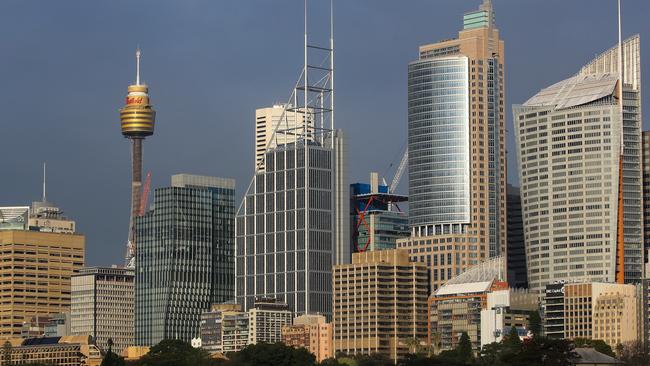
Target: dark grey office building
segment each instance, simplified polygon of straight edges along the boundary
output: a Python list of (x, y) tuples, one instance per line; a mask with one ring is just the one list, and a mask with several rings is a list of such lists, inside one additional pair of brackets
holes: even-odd
[(564, 339), (564, 320), (565, 316), (564, 295), (564, 283), (554, 283), (552, 284), (547, 284), (545, 288), (544, 299), (543, 320), (544, 318), (544, 335), (550, 338), (559, 339)]
[(528, 288), (527, 277), (525, 245), (523, 227), (520, 192), (519, 188), (508, 184), (507, 187), (507, 256), (508, 282), (511, 287), (516, 288)]
[(188, 341), (198, 336), (201, 312), (209, 309), (211, 304), (232, 300), (234, 296), (234, 217), (235, 180), (231, 179), (180, 174), (172, 176), (172, 186), (156, 189), (154, 195), (154, 207), (143, 216), (136, 218), (136, 242), (137, 246), (135, 308), (135, 331), (136, 345), (151, 346), (164, 339), (177, 339)]
[(342, 184), (343, 164), (342, 136), (340, 131), (328, 131), (324, 141), (301, 141), (276, 147), (267, 151), (265, 155), (265, 172), (256, 174), (252, 184), (237, 215), (236, 301), (247, 310), (253, 307), (256, 297), (272, 297), (287, 303), (290, 309), (297, 314), (320, 313), (329, 317), (332, 313), (332, 265), (349, 262), (350, 251), (348, 226), (349, 196), (347, 185)]

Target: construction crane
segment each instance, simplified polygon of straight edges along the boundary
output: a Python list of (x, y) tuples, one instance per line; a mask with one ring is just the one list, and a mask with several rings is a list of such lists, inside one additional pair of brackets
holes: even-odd
[[(148, 172), (146, 178), (141, 195), (140, 203), (138, 212), (138, 216), (144, 216), (147, 204), (151, 181), (151, 172)], [(133, 232), (130, 239), (127, 244), (128, 255), (130, 259), (126, 264), (127, 268), (135, 268), (135, 253), (136, 249), (135, 238), (135, 233)], [(131, 230), (135, 231), (135, 225), (133, 225)]]
[(399, 184), (400, 181), (406, 167), (408, 159), (408, 148), (407, 148), (404, 153), (391, 183), (389, 187), (389, 192), (392, 193), (394, 192)]
[(149, 190), (150, 192), (151, 176), (151, 172), (148, 172), (146, 177), (145, 184), (143, 188), (140, 205), (139, 216), (143, 216), (145, 213), (146, 208), (148, 200)]

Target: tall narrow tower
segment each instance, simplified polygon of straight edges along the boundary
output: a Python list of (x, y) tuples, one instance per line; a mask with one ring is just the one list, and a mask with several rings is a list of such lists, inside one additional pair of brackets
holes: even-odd
[(398, 246), (409, 249), (412, 259), (429, 262), (432, 290), (435, 290), (451, 278), (489, 258), (506, 254), (506, 217), (505, 80), (505, 45), (496, 26), (492, 2), (484, 0), (480, 8), (463, 14), (463, 27), (456, 38), (420, 46), (418, 59), (408, 65), (408, 161), (409, 183), (409, 221), (412, 236)]
[(141, 53), (139, 49), (136, 52), (136, 82), (128, 87), (128, 93), (125, 107), (120, 110), (121, 128), (122, 134), (131, 141), (132, 149), (132, 182), (131, 209), (126, 258), (126, 267), (134, 267), (135, 250), (134, 233), (134, 219), (138, 214), (141, 197), (142, 173), (142, 143), (145, 137), (153, 135), (155, 118), (155, 112), (149, 102), (148, 87), (140, 82), (140, 61)]

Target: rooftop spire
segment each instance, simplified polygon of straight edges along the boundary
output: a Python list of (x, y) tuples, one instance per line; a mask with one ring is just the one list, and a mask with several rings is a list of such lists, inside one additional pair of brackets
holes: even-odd
[(46, 202), (46, 162), (43, 162), (43, 178), (42, 197), (42, 202)]
[(138, 46), (136, 53), (136, 85), (140, 85), (140, 65), (141, 51)]

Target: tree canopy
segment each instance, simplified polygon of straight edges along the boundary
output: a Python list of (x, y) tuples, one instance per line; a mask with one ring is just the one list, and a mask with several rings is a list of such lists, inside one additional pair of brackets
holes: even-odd
[(149, 352), (139, 360), (135, 362), (129, 362), (128, 365), (143, 366), (210, 366), (223, 364), (221, 361), (211, 358), (208, 352), (201, 349), (193, 348), (189, 343), (178, 340), (164, 340), (151, 348)]
[(282, 343), (258, 343), (260, 344), (250, 345), (236, 353), (229, 353), (228, 356), (230, 359), (229, 366), (304, 366), (315, 365), (315, 357), (307, 350), (303, 348), (295, 348), (287, 346)]

